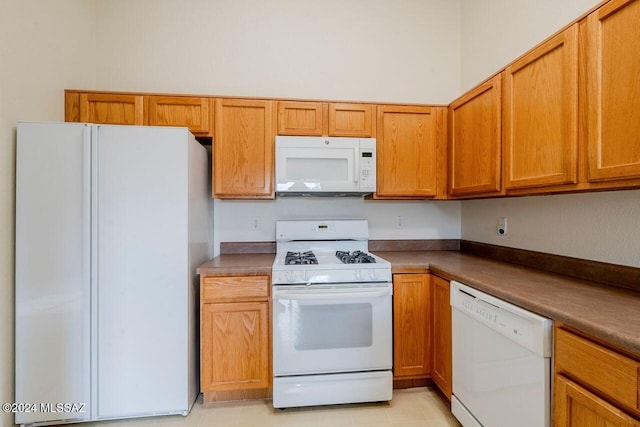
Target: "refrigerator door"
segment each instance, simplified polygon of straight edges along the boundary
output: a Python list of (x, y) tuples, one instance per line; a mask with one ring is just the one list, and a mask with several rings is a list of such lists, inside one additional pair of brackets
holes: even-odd
[(95, 387), (98, 419), (174, 413), (187, 413), (192, 402), (188, 402), (188, 324), (188, 164), (187, 129), (99, 125), (94, 143), (95, 221), (94, 266), (94, 285), (97, 291), (95, 318), (95, 372), (97, 380)]
[[(15, 348), (15, 402), (34, 404), (29, 410), (16, 413), (15, 423), (55, 422), (87, 420), (90, 416), (89, 400), (90, 390), (90, 257), (90, 155), (89, 126), (81, 124), (45, 123), (19, 123), (17, 133), (16, 196), (16, 236), (15, 303), (16, 311)], [(63, 408), (59, 413), (55, 403), (76, 403), (75, 407)]]

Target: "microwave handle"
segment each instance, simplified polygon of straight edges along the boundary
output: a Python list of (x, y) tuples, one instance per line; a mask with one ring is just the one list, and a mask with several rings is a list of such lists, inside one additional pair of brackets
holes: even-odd
[(359, 161), (359, 147), (355, 147), (354, 150), (354, 183), (358, 183), (359, 181), (360, 168)]

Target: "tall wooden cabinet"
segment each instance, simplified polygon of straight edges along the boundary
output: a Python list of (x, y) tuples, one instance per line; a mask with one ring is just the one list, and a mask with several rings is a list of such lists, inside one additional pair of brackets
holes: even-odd
[(446, 166), (445, 162), (446, 130), (446, 107), (378, 105), (377, 111), (377, 183), (376, 198), (434, 198), (438, 196), (445, 198), (446, 192)]
[(586, 21), (585, 45), (583, 58), (585, 81), (584, 91), (580, 93), (584, 102), (583, 109), (587, 123), (586, 129), (587, 157), (587, 181), (592, 182), (612, 181), (631, 178), (640, 178), (640, 32), (638, 28), (640, 21), (640, 1), (630, 0), (613, 0), (589, 15)]
[(574, 24), (563, 32), (543, 43), (507, 67), (504, 73), (503, 127), (504, 161), (504, 179), (506, 190), (577, 183), (578, 139), (578, 24)]
[(496, 194), (501, 191), (501, 161), (502, 133), (501, 112), (502, 108), (501, 75), (499, 74), (475, 88), (452, 103), (449, 108), (449, 194), (454, 196), (487, 195)]
[(450, 298), (450, 282), (437, 276), (431, 276), (432, 287), (432, 321), (433, 351), (431, 375), (435, 383), (446, 396), (451, 400), (452, 390), (452, 328)]
[(402, 379), (413, 379), (428, 378), (431, 371), (431, 305), (430, 274), (393, 274), (394, 293), (393, 297), (394, 345), (393, 371), (395, 380)]
[(266, 100), (231, 99), (220, 98), (215, 100), (215, 132), (213, 147), (213, 189), (214, 197), (225, 198), (260, 198), (273, 199), (275, 196), (273, 184), (274, 178), (274, 147), (275, 131), (274, 101)]
[(201, 284), (201, 390), (204, 394), (204, 401), (211, 401), (243, 398), (248, 396), (267, 397), (271, 383), (271, 363), (269, 297), (269, 276), (241, 276), (223, 277), (202, 276)]

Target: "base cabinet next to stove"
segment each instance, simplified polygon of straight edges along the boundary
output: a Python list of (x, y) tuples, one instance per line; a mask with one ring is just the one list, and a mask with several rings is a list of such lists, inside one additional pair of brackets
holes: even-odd
[(272, 377), (271, 372), (270, 318), (269, 307), (270, 281), (268, 276), (211, 276), (203, 275), (201, 279), (201, 327), (201, 388), (205, 402), (269, 397)]
[(449, 281), (433, 275), (425, 274), (404, 273), (393, 275), (394, 293), (393, 307), (394, 311), (394, 382), (396, 389), (424, 385), (430, 378), (447, 398), (451, 399), (452, 381), (452, 370), (450, 285)]
[(427, 274), (393, 274), (394, 293), (393, 298), (393, 306), (394, 356), (393, 367), (394, 381), (405, 380), (414, 380), (430, 378), (431, 370), (432, 341), (431, 334), (431, 276)]

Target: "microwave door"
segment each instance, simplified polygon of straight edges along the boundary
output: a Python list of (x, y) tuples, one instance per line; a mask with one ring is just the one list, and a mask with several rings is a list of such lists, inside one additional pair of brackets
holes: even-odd
[(359, 152), (358, 147), (322, 147), (316, 148), (308, 147), (300, 148), (286, 147), (278, 150), (276, 164), (277, 191), (302, 192), (324, 192), (357, 191), (359, 186), (359, 175), (357, 171), (359, 167)]

